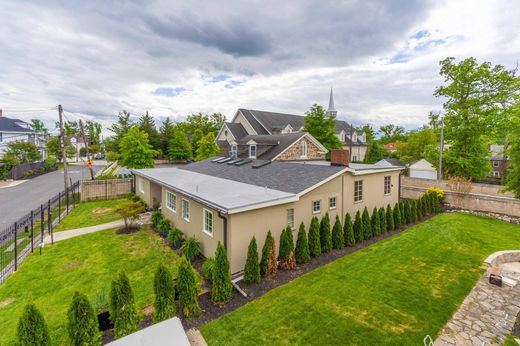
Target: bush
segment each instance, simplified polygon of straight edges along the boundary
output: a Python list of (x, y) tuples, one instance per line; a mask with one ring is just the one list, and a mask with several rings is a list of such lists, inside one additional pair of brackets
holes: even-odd
[(125, 225), (125, 230), (130, 230), (136, 228), (135, 221), (138, 219), (139, 213), (143, 212), (144, 208), (140, 203), (131, 201), (119, 205), (114, 208), (113, 207), (113, 211), (118, 214), (123, 218)]
[(362, 215), (363, 231), (363, 238), (364, 240), (368, 240), (372, 238), (372, 230), (370, 218), (367, 207), (365, 207)]
[(211, 281), (215, 265), (215, 261), (214, 257), (208, 257), (204, 262), (201, 267), (202, 275), (207, 279)]
[(165, 320), (174, 316), (176, 312), (175, 299), (175, 290), (173, 278), (171, 273), (163, 264), (159, 264), (156, 271), (154, 279), (154, 290), (155, 298), (154, 305), (153, 322), (156, 323)]
[(354, 232), (354, 236), (356, 243), (361, 243), (364, 239), (364, 229), (360, 211), (357, 211), (354, 222), (353, 227)]
[(332, 242), (330, 224), (330, 219), (328, 214), (327, 212), (321, 220), (319, 230), (320, 228), (320, 240), (321, 252), (324, 253), (328, 252), (332, 250)]
[(187, 259), (191, 262), (193, 262), (200, 253), (201, 246), (200, 241), (198, 241), (196, 237), (192, 236), (187, 239), (181, 247), (183, 255), (185, 255)]
[(345, 246), (351, 246), (355, 244), (356, 243), (352, 221), (351, 215), (348, 213), (346, 213), (344, 222), (343, 226), (344, 238), (344, 242)]
[(253, 236), (248, 247), (248, 250), (246, 262), (244, 270), (244, 282), (247, 284), (258, 283), (260, 280), (260, 271), (257, 245), (256, 238)]
[(261, 276), (266, 276), (267, 270), (267, 265), (271, 251), (272, 241), (272, 236), (271, 231), (268, 231), (262, 250), (262, 255), (260, 265), (260, 272)]
[(405, 210), (405, 206), (403, 201), (400, 201), (399, 204), (399, 208), (401, 215), (401, 225), (405, 225), (407, 223), (406, 220)]
[(421, 196), (418, 201), (418, 216), (419, 220), (422, 220), (425, 216), (426, 215), (425, 211), (424, 198)]
[(57, 163), (57, 159), (56, 158), (52, 156), (48, 156), (45, 160), (45, 167), (48, 169), (54, 168), (55, 167)]
[(68, 323), (67, 328), (69, 339), (72, 345), (94, 345), (100, 343), (100, 334), (98, 328), (98, 321), (93, 308), (86, 295), (76, 291), (73, 296), (71, 304), (68, 310)]
[(167, 237), (168, 234), (171, 228), (171, 221), (166, 218), (162, 218), (159, 223), (158, 225), (158, 229), (160, 233), (163, 237)]
[(183, 317), (188, 319), (197, 317), (202, 313), (198, 301), (198, 290), (195, 272), (188, 260), (183, 255), (179, 262), (177, 288), (179, 299), (179, 304), (180, 312)]
[(411, 204), (412, 217), (413, 221), (413, 222), (417, 222), (419, 220), (418, 213), (418, 205), (417, 200), (413, 200)]
[(117, 152), (112, 151), (108, 151), (106, 155), (106, 158), (107, 162), (113, 162), (118, 160), (120, 156)]
[(342, 249), (344, 246), (344, 234), (343, 230), (339, 216), (336, 216), (335, 222), (332, 231), (332, 245), (334, 249)]
[(157, 210), (152, 213), (151, 218), (152, 225), (153, 225), (155, 229), (158, 229), (159, 224), (162, 219), (163, 219), (163, 215), (162, 215), (161, 211)]
[(401, 216), (400, 205), (401, 204), (397, 203), (396, 204), (393, 211), (394, 221), (394, 229), (399, 229), (401, 225)]
[(387, 205), (386, 214), (386, 219), (387, 231), (390, 231), (395, 229), (395, 225), (394, 220), (393, 211), (390, 205), (390, 204)]
[(378, 236), (380, 233), (381, 235), (380, 226), (380, 221), (378, 212), (377, 208), (374, 207), (373, 212), (371, 218), (371, 224), (372, 232), (373, 236)]
[(434, 193), (437, 195), (439, 202), (443, 200), (445, 196), (445, 191), (441, 189), (435, 187), (431, 187), (426, 190), (426, 193)]
[(215, 265), (212, 277), (212, 282), (211, 297), (213, 302), (223, 304), (231, 300), (233, 293), (233, 289), (231, 281), (230, 265), (228, 260), (226, 251), (219, 240), (215, 254)]
[(184, 234), (183, 233), (180, 229), (176, 228), (174, 228), (168, 232), (168, 234), (167, 238), (169, 242), (172, 247), (178, 249), (183, 239)]
[(404, 205), (405, 222), (406, 224), (410, 224), (412, 220), (411, 214), (410, 205), (409, 201), (405, 201), (403, 205)]
[(430, 192), (426, 195), (429, 196), (431, 207), (432, 210), (431, 211), (435, 213), (440, 212), (440, 203), (438, 197), (438, 195), (434, 192)]
[(302, 222), (299, 227), (298, 235), (296, 245), (295, 254), (295, 258), (297, 263), (301, 264), (309, 262), (310, 258), (309, 246), (307, 236), (305, 229), (304, 223)]
[(308, 235), (309, 249), (310, 254), (312, 257), (316, 257), (320, 255), (321, 254), (320, 233), (320, 225), (317, 217), (312, 217)]
[(380, 228), (380, 234), (384, 234), (387, 230), (386, 219), (386, 213), (384, 207), (381, 207), (378, 212), (379, 216)]
[(110, 303), (110, 317), (111, 321), (114, 325), (114, 335), (118, 338), (131, 333), (137, 330), (139, 321), (134, 299), (134, 295), (127, 276), (124, 272), (120, 272), (117, 279), (112, 280), (109, 299)]
[(47, 325), (41, 313), (34, 304), (31, 303), (26, 305), (20, 318), (17, 328), (17, 345), (36, 345), (40, 346), (51, 345), (51, 342)]

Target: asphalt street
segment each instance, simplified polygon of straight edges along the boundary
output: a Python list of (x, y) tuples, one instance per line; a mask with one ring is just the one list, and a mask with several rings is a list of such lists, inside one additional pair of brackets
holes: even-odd
[[(0, 230), (12, 223), (55, 195), (64, 190), (63, 170), (58, 170), (29, 180), (19, 185), (0, 189)], [(87, 166), (69, 166), (69, 176), (73, 183), (79, 180), (91, 179)], [(95, 172), (103, 167), (94, 166)]]

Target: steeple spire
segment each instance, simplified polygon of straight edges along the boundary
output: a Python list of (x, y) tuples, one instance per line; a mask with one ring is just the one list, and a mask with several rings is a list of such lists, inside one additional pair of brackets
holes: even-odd
[(327, 114), (331, 114), (335, 116), (337, 115), (337, 111), (335, 108), (333, 94), (333, 90), (331, 87), (329, 99), (329, 103), (328, 108), (326, 112)]

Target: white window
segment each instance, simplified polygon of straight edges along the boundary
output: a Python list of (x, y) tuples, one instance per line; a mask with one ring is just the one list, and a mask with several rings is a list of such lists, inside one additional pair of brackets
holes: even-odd
[(336, 197), (330, 197), (329, 200), (329, 209), (334, 210), (332, 209), (336, 209), (337, 205), (337, 202)]
[(302, 141), (301, 144), (301, 156), (302, 158), (306, 158), (307, 156), (308, 150), (308, 146), (306, 141)]
[(237, 146), (236, 144), (232, 144), (231, 146), (230, 153), (232, 157), (233, 155), (233, 157), (237, 155)]
[(145, 181), (142, 179), (140, 179), (140, 186), (139, 188), (141, 193), (144, 193), (145, 191)]
[(496, 171), (491, 171), (490, 174), (490, 176), (495, 177), (500, 177), (500, 172)]
[(167, 208), (175, 212), (177, 211), (177, 200), (176, 195), (175, 195), (169, 191), (166, 191), (166, 196)]
[(357, 161), (357, 157), (355, 154), (352, 158), (352, 161)]
[(190, 211), (189, 206), (190, 208), (189, 201), (183, 199), (182, 202), (182, 215), (184, 219), (184, 220), (189, 221), (190, 217)]
[(210, 211), (206, 209), (203, 209), (203, 231), (208, 234), (208, 235), (213, 236), (213, 213)]
[(256, 144), (251, 144), (249, 147), (249, 157), (255, 159), (257, 154), (257, 148)]
[(313, 214), (320, 213), (321, 209), (321, 201), (319, 200), (317, 201), (313, 201), (312, 204), (312, 210)]
[(363, 180), (359, 180), (354, 182), (354, 202), (358, 202), (363, 200)]
[(294, 209), (290, 208), (292, 209), (287, 209), (287, 225), (292, 229), (294, 229)]
[(384, 194), (386, 195), (391, 193), (391, 176), (385, 176), (384, 179)]

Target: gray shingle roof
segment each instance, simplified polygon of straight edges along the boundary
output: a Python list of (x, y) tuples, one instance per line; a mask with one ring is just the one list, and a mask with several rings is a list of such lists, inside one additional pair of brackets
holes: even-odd
[(23, 127), (18, 124), (19, 122), (23, 123), (27, 124), (27, 123), (18, 119), (14, 119), (5, 117), (4, 116), (0, 116), (0, 132), (4, 131), (9, 132), (28, 132), (32, 133), (34, 132), (32, 129)]
[(269, 134), (269, 133), (260, 123), (251, 112), (250, 110), (244, 109), (239, 109), (239, 110), (244, 116), (251, 125), (256, 132), (256, 133), (260, 135), (264, 134), (265, 135)]
[(241, 123), (236, 123), (226, 122), (226, 125), (233, 135), (237, 140), (242, 138), (248, 135), (248, 134), (246, 130)]
[(178, 168), (190, 171), (258, 186), (291, 193), (299, 193), (313, 186), (331, 176), (347, 168), (346, 167), (336, 166), (323, 166), (307, 164), (297, 164), (286, 162), (274, 161), (267, 165), (260, 168), (252, 168), (254, 162), (241, 166), (229, 165), (223, 162), (222, 164), (211, 162), (212, 159), (196, 162)]
[(257, 158), (264, 160), (271, 160), (273, 159), (297, 141), (307, 133), (304, 132), (296, 132), (298, 133), (293, 133), (269, 135), (250, 135), (246, 136), (239, 141), (238, 142), (238, 157), (247, 157), (249, 148), (247, 142), (251, 140), (255, 141), (257, 144)]

